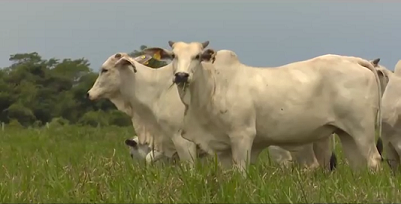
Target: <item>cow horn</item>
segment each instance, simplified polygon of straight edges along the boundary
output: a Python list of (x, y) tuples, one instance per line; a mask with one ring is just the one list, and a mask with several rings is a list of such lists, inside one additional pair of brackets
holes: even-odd
[(203, 49), (207, 47), (209, 45), (209, 41), (206, 41), (202, 43), (202, 45)]
[(380, 60), (380, 58), (376, 58), (378, 59), (374, 59), (372, 62), (373, 65), (377, 66), (379, 64)]
[(175, 43), (176, 42), (170, 41), (168, 41), (169, 46), (172, 48)]

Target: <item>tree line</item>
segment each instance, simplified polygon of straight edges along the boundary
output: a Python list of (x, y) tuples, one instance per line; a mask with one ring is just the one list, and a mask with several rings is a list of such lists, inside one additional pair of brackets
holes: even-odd
[[(85, 97), (87, 92), (92, 86), (98, 75), (98, 71), (91, 70), (89, 61), (85, 58), (75, 59), (44, 59), (36, 52), (31, 53), (20, 53), (11, 55), (9, 59), (12, 62), (11, 66), (0, 69), (0, 122), (16, 124), (26, 127), (38, 127), (47, 123), (88, 125), (95, 126), (117, 125), (118, 126), (128, 126), (132, 125), (130, 118), (125, 114), (117, 110), (113, 104), (109, 101), (104, 99), (96, 101), (91, 101)], [(152, 58), (147, 65), (153, 68), (158, 68), (167, 64)], [(146, 48), (143, 44), (139, 50), (135, 50), (128, 55), (135, 57), (143, 54), (142, 50)]]

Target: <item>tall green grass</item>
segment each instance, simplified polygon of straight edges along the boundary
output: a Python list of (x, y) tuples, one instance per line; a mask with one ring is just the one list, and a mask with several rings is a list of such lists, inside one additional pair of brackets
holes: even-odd
[(132, 128), (119, 128), (115, 127), (103, 128), (66, 127), (50, 129), (7, 129), (0, 133), (0, 203), (50, 202), (55, 203), (99, 202), (106, 203), (154, 203), (158, 202), (191, 203), (301, 203), (334, 203), (354, 202), (363, 203), (401, 203), (401, 178), (392, 176), (387, 166), (383, 164), (383, 170), (376, 173), (362, 172), (354, 173), (343, 163), (341, 151), (338, 155), (340, 160), (338, 169), (333, 173), (329, 173), (321, 171), (307, 172), (297, 168), (282, 168), (270, 163), (266, 154), (262, 155), (259, 164), (250, 167), (249, 178), (245, 179), (237, 172), (224, 172), (219, 169), (215, 160), (211, 158), (203, 164), (199, 163), (194, 171), (189, 171), (184, 165), (170, 165), (161, 163), (151, 166), (146, 166), (142, 163), (133, 163), (124, 142), (126, 138), (132, 137), (133, 132)]

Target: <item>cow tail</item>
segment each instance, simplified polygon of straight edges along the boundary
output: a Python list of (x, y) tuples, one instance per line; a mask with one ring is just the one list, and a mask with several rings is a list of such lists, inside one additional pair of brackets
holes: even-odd
[(378, 103), (379, 105), (376, 120), (376, 127), (378, 127), (378, 132), (379, 134), (378, 139), (376, 145), (376, 147), (380, 155), (382, 155), (383, 147), (381, 136), (382, 134), (382, 125), (381, 102), (382, 104), (381, 97), (382, 96), (381, 89), (381, 85), (380, 80), (375, 68), (374, 67), (370, 62), (366, 60), (360, 59), (359, 64), (369, 69), (374, 73), (378, 87), (378, 94), (379, 92), (378, 99)]

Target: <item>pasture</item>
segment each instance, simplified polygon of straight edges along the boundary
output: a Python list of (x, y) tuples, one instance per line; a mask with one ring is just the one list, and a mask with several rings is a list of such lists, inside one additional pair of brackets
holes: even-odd
[(0, 131), (0, 203), (52, 202), (73, 203), (93, 202), (100, 203), (219, 203), (335, 203), (394, 203), (401, 202), (401, 176), (393, 177), (386, 165), (382, 165), (382, 170), (376, 173), (362, 172), (352, 172), (345, 163), (338, 144), (336, 152), (339, 159), (338, 169), (333, 174), (321, 171), (307, 172), (295, 167), (289, 168), (282, 168), (270, 163), (266, 153), (261, 156), (259, 164), (251, 167), (249, 178), (245, 179), (235, 172), (222, 172), (217, 166), (215, 161), (212, 157), (204, 164), (199, 163), (195, 171), (187, 171), (185, 166), (181, 165), (172, 166), (160, 163), (151, 167), (133, 163), (123, 140), (134, 135), (132, 128), (107, 127), (101, 128), (66, 126), (61, 127), (34, 129), (20, 129), (6, 128), (4, 132)]

